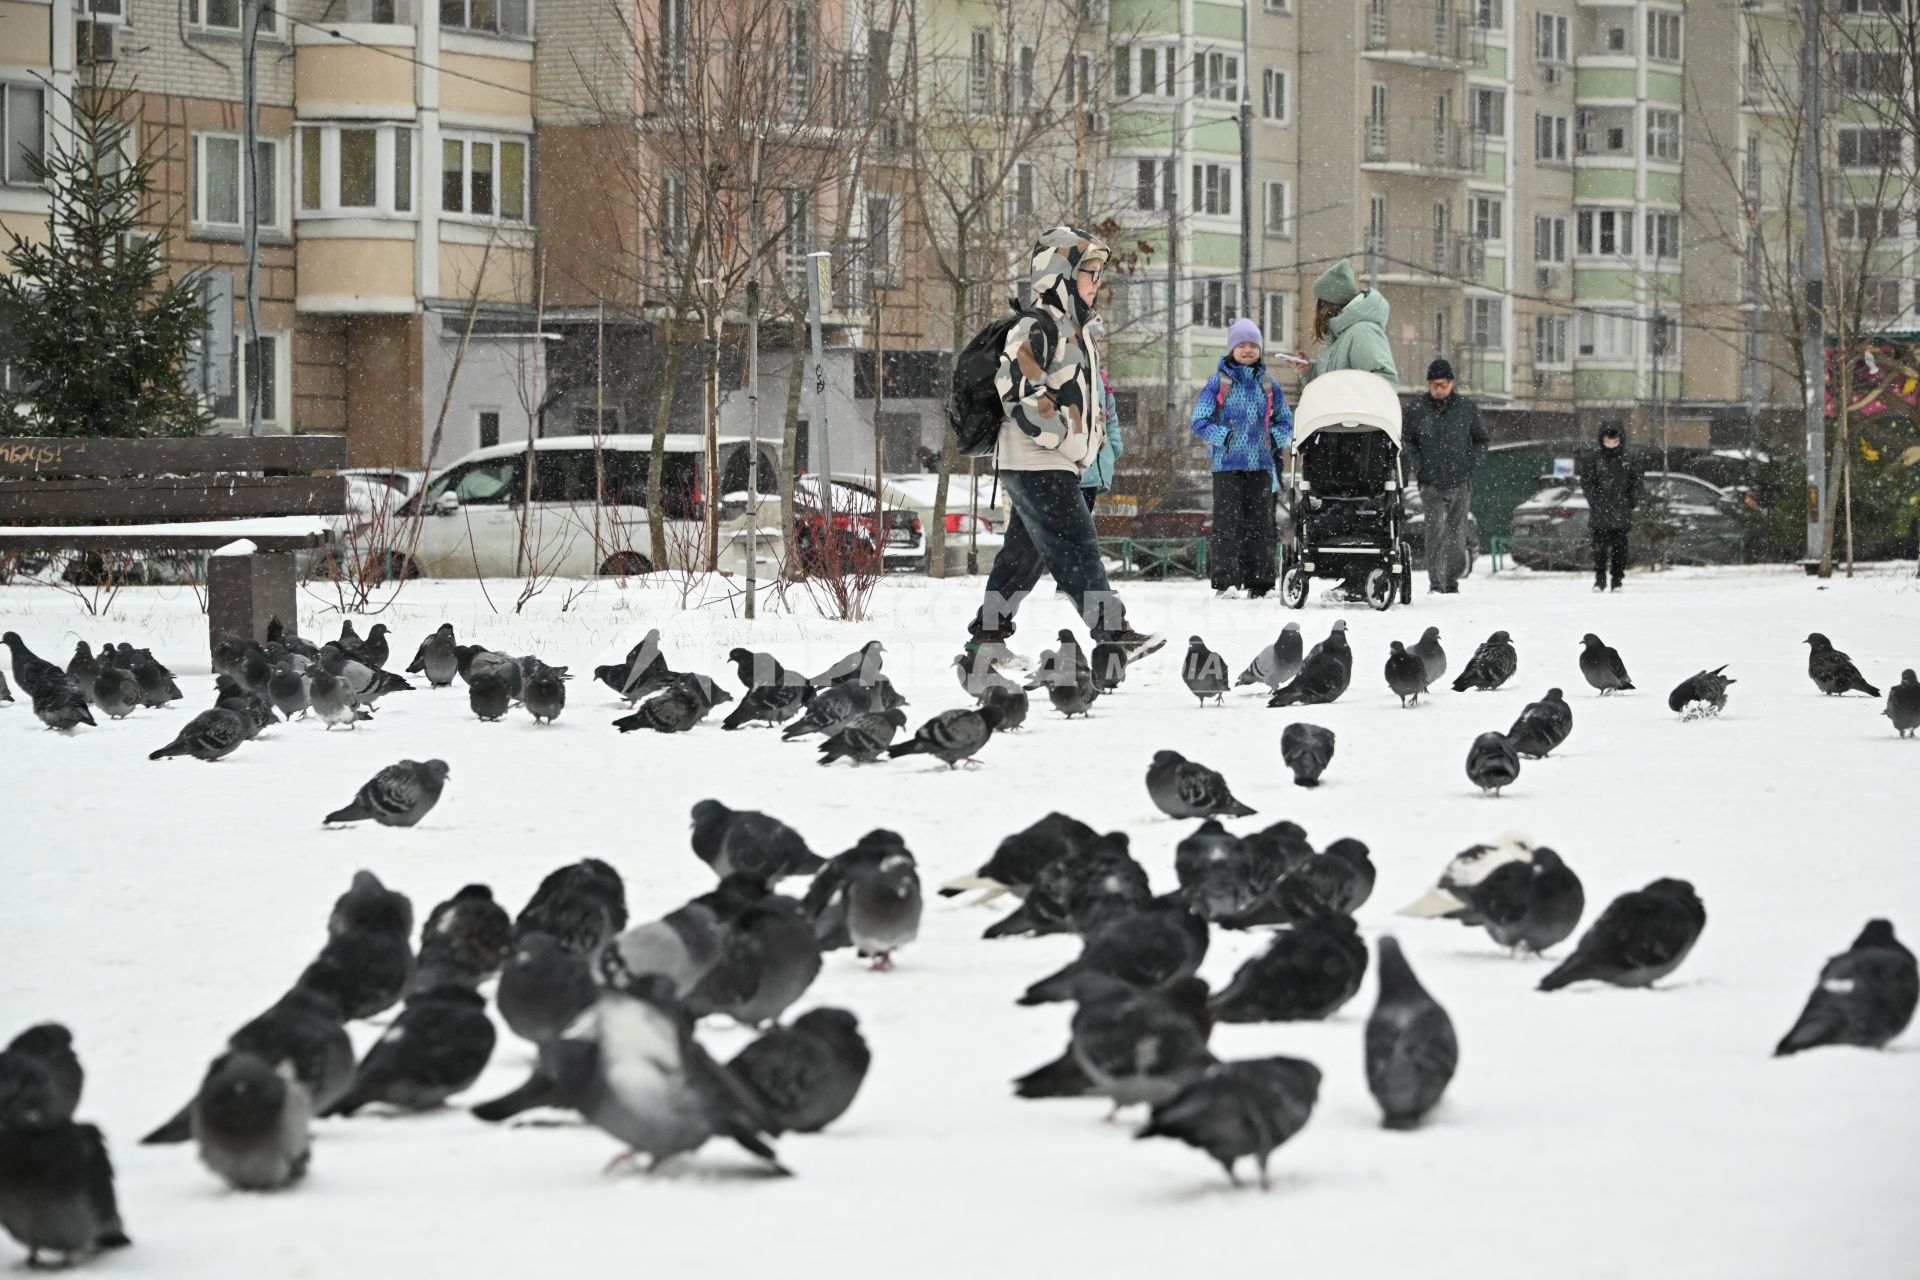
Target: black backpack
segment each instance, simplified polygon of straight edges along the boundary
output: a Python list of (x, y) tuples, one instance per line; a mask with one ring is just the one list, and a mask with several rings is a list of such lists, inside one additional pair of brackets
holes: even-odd
[(1057, 329), (1051, 316), (1038, 309), (1012, 310), (981, 328), (957, 356), (945, 412), (960, 456), (974, 457), (993, 454), (1006, 412), (995, 383), (1010, 329), (1023, 317), (1032, 315), (1036, 322), (1031, 332), (1041, 335), (1045, 344), (1042, 364), (1050, 364), (1053, 344), (1057, 341)]

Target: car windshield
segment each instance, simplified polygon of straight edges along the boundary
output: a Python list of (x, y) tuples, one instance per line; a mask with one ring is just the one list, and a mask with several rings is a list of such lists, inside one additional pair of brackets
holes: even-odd
[(468, 463), (455, 467), (434, 483), (429, 489), (428, 500), (433, 503), (450, 491), (464, 506), (508, 501), (517, 470), (517, 455)]

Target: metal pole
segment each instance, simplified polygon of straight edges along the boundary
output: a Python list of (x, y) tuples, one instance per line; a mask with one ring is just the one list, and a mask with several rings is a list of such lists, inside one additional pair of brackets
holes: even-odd
[(758, 522), (760, 480), (758, 440), (759, 436), (759, 409), (760, 349), (759, 345), (761, 185), (759, 179), (761, 139), (756, 135), (750, 156), (748, 229), (749, 257), (746, 290), (748, 430), (749, 438), (748, 537), (745, 577), (745, 618), (750, 621), (756, 619)]
[(1165, 441), (1170, 448), (1176, 438), (1175, 429), (1177, 418), (1177, 360), (1176, 297), (1178, 285), (1178, 239), (1177, 210), (1180, 114), (1177, 108), (1172, 117), (1174, 138), (1168, 162), (1168, 172), (1159, 186), (1167, 217), (1167, 251), (1165, 317)]
[(1242, 99), (1239, 116), (1241, 223), (1240, 266), (1240, 315), (1250, 317), (1258, 316), (1252, 292), (1252, 259), (1254, 234), (1253, 167), (1252, 36), (1252, 3), (1243, 6), (1242, 59)]
[(1820, 156), (1824, 139), (1824, 129), (1820, 55), (1820, 0), (1801, 0), (1802, 37), (1800, 53), (1801, 94), (1805, 114), (1800, 142), (1800, 181), (1804, 222), (1801, 246), (1804, 310), (1802, 317), (1803, 398), (1808, 506), (1807, 567), (1830, 578), (1833, 569), (1826, 538), (1827, 513), (1823, 507), (1826, 489), (1824, 303), (1825, 270), (1824, 249), (1824, 210)]
[(830, 285), (831, 253), (815, 250), (808, 255), (807, 287), (813, 386), (812, 429), (809, 452), (812, 453), (812, 441), (817, 439), (820, 464), (818, 472), (824, 535), (831, 539), (833, 502), (830, 438), (826, 416), (826, 396), (822, 328), (822, 312)]
[(242, 142), (244, 287), (247, 343), (244, 386), (239, 389), (248, 436), (256, 435), (262, 409), (261, 392), (265, 379), (258, 365), (260, 358), (259, 306), (259, 220), (257, 160), (258, 144), (258, 93), (256, 60), (259, 14), (265, 0), (245, 0), (241, 8), (243, 60), (243, 137)]

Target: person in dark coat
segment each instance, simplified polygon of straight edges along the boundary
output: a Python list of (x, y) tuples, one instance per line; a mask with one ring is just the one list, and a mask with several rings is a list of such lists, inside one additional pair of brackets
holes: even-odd
[(1209, 552), (1210, 576), (1220, 598), (1236, 597), (1243, 588), (1251, 599), (1266, 596), (1276, 581), (1274, 503), (1280, 457), (1291, 440), (1293, 418), (1285, 397), (1265, 368), (1262, 334), (1252, 319), (1234, 319), (1228, 334), (1228, 351), (1195, 400), (1190, 426), (1195, 437), (1210, 447), (1213, 482), (1213, 530)]
[(1446, 358), (1435, 358), (1427, 368), (1428, 394), (1415, 398), (1403, 414), (1402, 430), (1406, 475), (1418, 479), (1425, 516), (1424, 541), (1430, 592), (1457, 593), (1460, 573), (1466, 567), (1468, 522), (1474, 475), (1489, 443), (1477, 404), (1455, 392), (1454, 371)]
[(1575, 469), (1588, 503), (1595, 575), (1593, 591), (1620, 590), (1630, 556), (1629, 535), (1633, 512), (1641, 499), (1643, 488), (1641, 473), (1628, 457), (1621, 423), (1611, 419), (1601, 426), (1598, 449), (1583, 453)]

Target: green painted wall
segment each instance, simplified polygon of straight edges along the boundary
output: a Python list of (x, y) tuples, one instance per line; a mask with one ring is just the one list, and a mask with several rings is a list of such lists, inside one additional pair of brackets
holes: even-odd
[(1503, 80), (1506, 78), (1509, 55), (1507, 48), (1488, 45), (1483, 48), (1475, 70), (1475, 75), (1484, 75)]
[(1152, 351), (1130, 352), (1121, 349), (1117, 339), (1113, 351), (1113, 372), (1117, 380), (1152, 380), (1163, 383), (1165, 375), (1164, 354), (1156, 354)]
[(1577, 400), (1621, 400), (1634, 398), (1636, 394), (1636, 375), (1630, 370), (1576, 369), (1574, 373), (1574, 390)]
[(1488, 181), (1504, 183), (1506, 178), (1506, 154), (1504, 150), (1489, 147), (1484, 153), (1480, 173), (1481, 178)]
[(1506, 264), (1504, 254), (1496, 256), (1490, 249), (1483, 264), (1480, 282), (1484, 287), (1495, 289), (1504, 289), (1506, 280), (1505, 270)]
[(1109, 32), (1130, 37), (1136, 34), (1177, 33), (1179, 29), (1178, 0), (1111, 0), (1109, 7)]
[(1240, 238), (1237, 234), (1203, 231), (1194, 231), (1191, 236), (1191, 265), (1213, 268), (1227, 268), (1238, 269), (1240, 258)]
[(1647, 92), (1650, 101), (1681, 106), (1684, 102), (1684, 77), (1680, 74), (1656, 71), (1649, 71), (1647, 78)]
[(1228, 40), (1237, 44), (1241, 41), (1243, 32), (1243, 12), (1240, 8), (1200, 1), (1193, 4), (1194, 32), (1196, 36), (1211, 40)]
[(1590, 303), (1599, 302), (1630, 302), (1635, 300), (1635, 273), (1629, 269), (1577, 269), (1574, 274), (1574, 295), (1576, 302)]
[(1190, 134), (1192, 152), (1226, 155), (1238, 158), (1240, 150), (1238, 126), (1233, 120), (1215, 119), (1199, 125)]
[(1166, 110), (1147, 111), (1115, 110), (1110, 125), (1111, 134), (1114, 145), (1128, 147), (1152, 147), (1163, 150), (1170, 150), (1172, 145), (1173, 123), (1171, 112)]
[(1575, 99), (1622, 99), (1631, 101), (1638, 96), (1637, 72), (1627, 68), (1580, 68), (1575, 73)]
[(1683, 185), (1681, 174), (1649, 171), (1646, 178), (1646, 197), (1649, 202), (1676, 205), (1682, 204)]
[(1575, 175), (1574, 196), (1575, 200), (1634, 200), (1636, 193), (1635, 173), (1630, 169), (1577, 167)]

